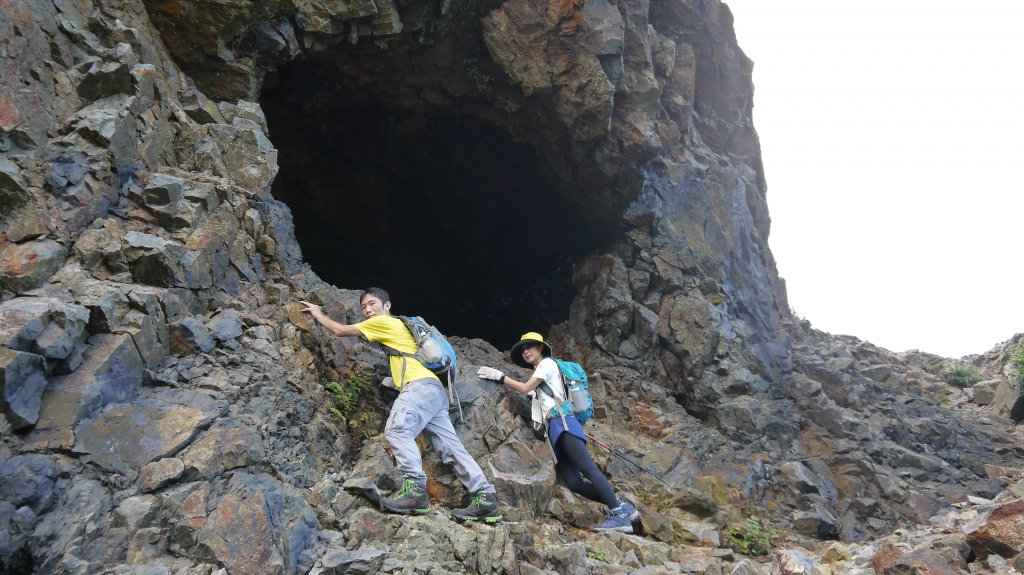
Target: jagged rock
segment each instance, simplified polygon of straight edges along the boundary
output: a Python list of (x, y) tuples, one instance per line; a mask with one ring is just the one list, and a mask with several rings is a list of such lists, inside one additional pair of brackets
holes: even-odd
[(995, 398), (997, 389), (1001, 381), (997, 379), (995, 380), (988, 380), (982, 381), (974, 385), (971, 389), (972, 401), (979, 405), (988, 405), (992, 404)]
[(0, 303), (0, 344), (9, 348), (22, 351), (31, 351), (35, 340), (42, 334), (49, 322), (50, 300), (42, 298), (26, 297), (17, 298)]
[(230, 248), (235, 239), (239, 223), (229, 207), (223, 207), (212, 213), (206, 221), (192, 232), (185, 243), (189, 251), (181, 258), (182, 274), (180, 286), (192, 289), (206, 289), (220, 286), (224, 279), (230, 263)]
[(1012, 559), (1024, 551), (1024, 500), (1018, 499), (994, 505), (986, 509), (974, 520), (962, 527), (972, 551), (979, 557), (985, 559), (992, 553), (1007, 559)]
[(138, 201), (146, 206), (154, 215), (157, 223), (169, 231), (176, 231), (201, 225), (209, 213), (218, 207), (219, 201), (214, 185), (207, 183), (195, 182), (167, 174), (149, 174), (142, 179), (142, 186)]
[(196, 317), (186, 317), (172, 323), (168, 327), (170, 352), (177, 356), (185, 355), (199, 351), (206, 353), (213, 349), (216, 344), (205, 324)]
[(258, 465), (266, 462), (266, 454), (260, 437), (254, 428), (244, 426), (208, 430), (180, 455), (187, 479), (206, 479), (218, 476), (231, 469)]
[(72, 353), (83, 336), (87, 336), (86, 327), (91, 315), (86, 307), (52, 300), (49, 302), (49, 322), (39, 336), (35, 340), (33, 347), (34, 351), (51, 360), (64, 360)]
[(130, 65), (122, 62), (103, 61), (96, 59), (80, 64), (76, 71), (79, 78), (76, 87), (79, 95), (85, 100), (92, 101), (119, 94), (133, 94), (133, 84), (130, 72)]
[(209, 425), (222, 410), (222, 406), (208, 396), (184, 390), (167, 390), (148, 398), (128, 403), (117, 403), (110, 405), (94, 417), (85, 420), (75, 428), (76, 443), (73, 450), (86, 455), (103, 467), (125, 475), (135, 475), (148, 463), (173, 455), (191, 442), (201, 429)]
[(47, 384), (45, 359), (41, 356), (0, 347), (0, 409), (14, 429), (19, 430), (33, 426), (37, 421), (43, 393)]
[(128, 531), (134, 533), (140, 529), (150, 527), (159, 516), (160, 499), (152, 495), (140, 495), (127, 498), (118, 505), (114, 512), (114, 526), (124, 526)]
[(125, 333), (131, 336), (146, 367), (152, 369), (159, 365), (167, 354), (167, 349), (164, 342), (168, 340), (166, 329), (162, 324), (158, 329), (157, 320), (147, 314), (134, 310), (129, 310), (122, 321), (125, 327), (113, 330), (117, 333)]
[(154, 492), (178, 480), (183, 474), (185, 469), (184, 464), (180, 458), (172, 457), (170, 458), (165, 458), (146, 464), (139, 473), (139, 477), (143, 491), (148, 492)]
[(0, 158), (0, 215), (5, 216), (14, 212), (26, 203), (28, 196), (27, 187), (20, 174), (20, 167), (8, 157)]
[[(202, 525), (196, 534), (197, 551), (207, 550), (211, 557), (223, 563), (230, 572), (274, 575), (283, 570), (294, 571), (300, 553), (312, 544), (317, 523), (314, 514), (295, 493), (266, 476), (237, 473), (228, 481), (228, 492), (211, 504), (211, 511), (197, 509), (202, 515)], [(277, 501), (273, 518), (267, 506), (267, 501)]]
[(141, 387), (143, 363), (134, 344), (129, 336), (100, 334), (88, 338), (90, 347), (82, 365), (68, 375), (53, 378), (43, 396), (39, 419), (33, 432), (27, 437), (27, 444), (40, 447), (70, 449), (74, 443), (73, 426), (78, 422), (94, 414), (108, 404), (129, 401), (135, 397)]
[(211, 145), (215, 146), (227, 172), (221, 175), (229, 177), (240, 186), (254, 194), (261, 194), (277, 174), (277, 151), (258, 125), (253, 127), (216, 124), (207, 124), (205, 128)]
[(135, 280), (141, 283), (155, 286), (168, 287), (178, 286), (182, 284), (183, 267), (182, 260), (186, 254), (187, 248), (180, 243), (153, 235), (129, 230), (124, 237), (125, 244), (124, 253)]
[(69, 264), (54, 277), (60, 282), (53, 287), (60, 292), (69, 292), (76, 302), (89, 310), (89, 319), (86, 329), (91, 333), (109, 333), (120, 326), (125, 315), (129, 310), (129, 299), (121, 290), (117, 284), (97, 280), (84, 273), (77, 265)]
[(999, 416), (1006, 417), (1018, 422), (1024, 420), (1024, 395), (1020, 394), (1019, 390), (1007, 380), (1002, 380), (995, 390), (991, 404), (992, 411)]
[(60, 269), (66, 258), (66, 247), (51, 239), (43, 239), (17, 244), (9, 243), (0, 250), (0, 288), (19, 293), (38, 287)]
[(343, 575), (347, 574), (358, 575), (368, 575), (379, 572), (386, 553), (385, 549), (367, 548), (361, 548), (356, 550), (336, 549), (328, 551), (320, 561), (324, 573), (330, 575)]
[(186, 92), (181, 95), (182, 108), (188, 116), (200, 124), (204, 124), (216, 122), (227, 123), (227, 121), (216, 104), (208, 99), (203, 93), (199, 91), (192, 85)]

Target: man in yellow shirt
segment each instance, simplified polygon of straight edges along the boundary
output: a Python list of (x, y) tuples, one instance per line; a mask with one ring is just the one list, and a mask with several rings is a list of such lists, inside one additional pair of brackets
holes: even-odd
[[(448, 414), (449, 403), (448, 395), (437, 376), (412, 357), (389, 354), (390, 371), (396, 387), (401, 392), (392, 407), (384, 432), (404, 479), (402, 487), (391, 496), (381, 498), (381, 506), (387, 511), (404, 514), (424, 514), (430, 512), (426, 490), (426, 477), (422, 467), (422, 459), (414, 438), (424, 432), (445, 463), (453, 465), (458, 478), (472, 495), (469, 507), (452, 510), (455, 519), (493, 523), (502, 521), (495, 490), (456, 434)], [(407, 354), (417, 352), (416, 342), (401, 320), (392, 316), (390, 296), (384, 289), (370, 287), (360, 296), (360, 306), (365, 319), (357, 324), (345, 325), (328, 318), (318, 305), (303, 301), (305, 311), (336, 336), (360, 336)]]

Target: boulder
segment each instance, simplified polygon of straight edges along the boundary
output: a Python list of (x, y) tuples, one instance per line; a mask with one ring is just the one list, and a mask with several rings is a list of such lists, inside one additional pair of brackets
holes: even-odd
[(220, 341), (226, 341), (240, 337), (243, 333), (242, 315), (237, 311), (232, 309), (226, 309), (212, 317), (206, 324), (209, 331), (213, 337)]
[(0, 409), (14, 429), (21, 430), (35, 425), (38, 419), (42, 396), (47, 384), (45, 359), (38, 355), (0, 347)]
[(218, 476), (231, 469), (266, 463), (266, 454), (260, 435), (253, 427), (245, 426), (212, 429), (206, 432), (180, 455), (188, 479), (206, 479)]
[(997, 389), (1002, 381), (998, 379), (982, 381), (974, 385), (971, 390), (971, 398), (974, 403), (980, 405), (989, 405), (994, 401)]
[(1016, 499), (983, 508), (976, 518), (964, 525), (962, 529), (972, 550), (979, 558), (984, 559), (993, 553), (1007, 559), (1011, 559), (1024, 552), (1024, 499)]
[(51, 300), (44, 298), (25, 297), (13, 299), (0, 303), (0, 345), (16, 350), (31, 351), (36, 339), (40, 337), (47, 326), (50, 318), (50, 306)]
[(149, 463), (175, 454), (190, 442), (221, 413), (223, 406), (206, 395), (186, 390), (169, 389), (148, 398), (131, 402), (109, 405), (101, 412), (79, 424), (76, 429), (75, 452), (87, 455), (103, 468), (133, 477)]
[(35, 430), (26, 438), (27, 444), (41, 448), (70, 449), (74, 442), (73, 427), (80, 421), (95, 414), (106, 405), (133, 400), (141, 389), (144, 364), (130, 336), (126, 335), (99, 334), (89, 338), (90, 347), (81, 366), (66, 376), (54, 377), (43, 396), (39, 418)]
[(171, 353), (177, 356), (185, 355), (199, 351), (206, 353), (213, 349), (216, 344), (205, 324), (198, 318), (189, 316), (171, 323), (168, 327), (169, 346)]
[(163, 458), (145, 465), (139, 473), (142, 491), (149, 493), (156, 491), (178, 480), (184, 474), (184, 465), (181, 459), (174, 457), (170, 458)]
[(368, 575), (379, 572), (386, 553), (386, 549), (368, 547), (353, 550), (343, 549), (331, 549), (321, 558), (320, 563), (324, 574), (331, 575), (345, 575), (350, 574), (355, 575), (364, 574)]
[(0, 248), (0, 289), (4, 289), (17, 293), (22, 293), (40, 286), (62, 267), (67, 255), (66, 247), (49, 238), (17, 244), (9, 243)]
[(182, 261), (188, 249), (180, 243), (151, 234), (133, 231), (128, 231), (124, 237), (124, 253), (134, 278), (140, 283), (154, 286), (171, 287), (182, 285), (183, 267)]

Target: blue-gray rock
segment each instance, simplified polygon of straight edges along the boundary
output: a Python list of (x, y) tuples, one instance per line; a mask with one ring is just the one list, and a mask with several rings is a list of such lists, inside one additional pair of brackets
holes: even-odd
[(69, 449), (74, 443), (73, 427), (76, 423), (96, 413), (106, 405), (133, 400), (141, 388), (144, 365), (132, 340), (128, 335), (99, 334), (88, 339), (90, 347), (85, 355), (85, 360), (80, 367), (68, 375), (53, 378), (42, 399), (42, 406), (36, 427), (26, 439), (27, 444), (39, 448)]
[(205, 324), (200, 319), (190, 316), (176, 321), (168, 326), (169, 346), (170, 352), (177, 356), (187, 355), (199, 351), (206, 353), (213, 349), (216, 344)]
[(134, 278), (141, 283), (155, 286), (172, 287), (181, 285), (182, 269), (182, 260), (185, 256), (187, 249), (183, 244), (151, 234), (131, 231), (124, 235), (125, 246), (124, 252), (131, 269)]
[(0, 347), (0, 409), (15, 430), (21, 430), (35, 425), (38, 419), (42, 396), (47, 384), (45, 359), (38, 355)]
[(328, 551), (320, 561), (325, 574), (332, 575), (369, 575), (379, 572), (386, 553), (386, 549), (370, 548), (362, 548), (354, 550), (340, 549), (333, 549)]
[(66, 358), (72, 353), (81, 337), (85, 334), (85, 329), (91, 317), (90, 311), (85, 307), (74, 304), (68, 304), (58, 300), (50, 300), (49, 305), (49, 314), (50, 320), (43, 332), (36, 339), (33, 346), (34, 351), (50, 359), (61, 360)]
[(131, 336), (147, 368), (152, 369), (159, 365), (167, 353), (166, 342), (166, 326), (160, 326), (165, 334), (162, 342), (156, 320), (151, 316), (136, 310), (130, 310), (125, 316), (123, 321), (124, 327), (115, 330), (116, 333), (125, 333)]
[(130, 94), (134, 91), (129, 65), (121, 62), (102, 61), (95, 59), (86, 62), (78, 67), (78, 83), (76, 87), (78, 94), (87, 101), (91, 101), (118, 94)]
[(243, 332), (243, 326), (241, 314), (237, 311), (233, 309), (227, 309), (213, 316), (207, 323), (207, 327), (211, 333), (217, 340), (224, 341), (237, 338), (241, 336)]
[(223, 405), (204, 394), (172, 388), (145, 399), (111, 405), (93, 417), (82, 422), (75, 430), (76, 441), (74, 451), (87, 455), (102, 467), (130, 476), (136, 475), (146, 464), (175, 454), (188, 444), (221, 413)]
[(13, 349), (24, 351), (31, 351), (33, 343), (43, 332), (49, 321), (49, 300), (44, 298), (26, 297), (12, 299), (0, 304), (0, 345)]
[(180, 458), (184, 464), (186, 479), (205, 479), (215, 477), (229, 470), (241, 467), (246, 467), (265, 463), (267, 458), (261, 437), (255, 428), (247, 426), (212, 428), (201, 436), (181, 454)]

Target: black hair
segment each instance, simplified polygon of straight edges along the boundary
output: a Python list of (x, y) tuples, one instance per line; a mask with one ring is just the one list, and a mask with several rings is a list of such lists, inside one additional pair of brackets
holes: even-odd
[(378, 287), (369, 287), (363, 291), (359, 298), (359, 302), (362, 303), (366, 296), (371, 295), (379, 299), (383, 304), (391, 301), (390, 296), (386, 290)]

